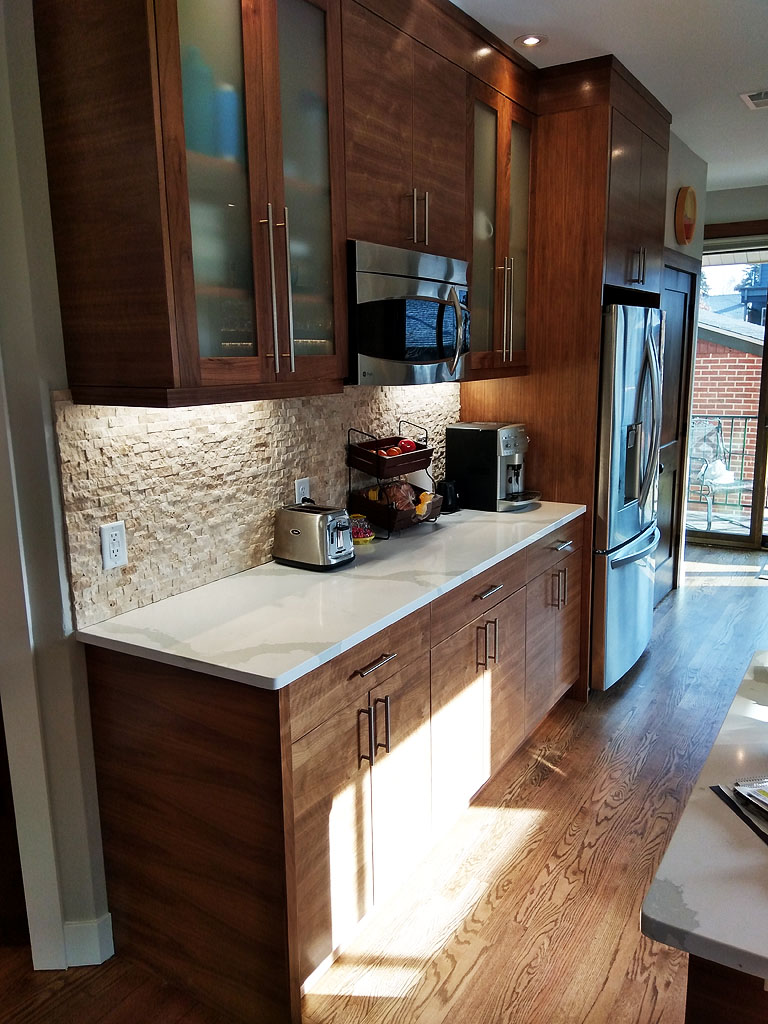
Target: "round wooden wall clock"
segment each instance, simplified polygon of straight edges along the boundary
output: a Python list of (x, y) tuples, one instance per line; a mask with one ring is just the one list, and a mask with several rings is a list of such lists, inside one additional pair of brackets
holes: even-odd
[(678, 190), (675, 205), (675, 236), (678, 243), (682, 245), (688, 245), (692, 241), (696, 225), (697, 203), (695, 189), (691, 186), (685, 186)]

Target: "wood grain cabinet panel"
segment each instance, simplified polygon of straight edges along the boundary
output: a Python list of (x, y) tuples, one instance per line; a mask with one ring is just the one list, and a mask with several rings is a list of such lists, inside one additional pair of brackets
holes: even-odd
[(432, 698), (432, 770), (433, 822), (436, 836), (445, 831), (468, 805), (476, 792), (519, 746), (525, 735), (524, 695), (525, 685), (525, 589), (520, 589), (434, 647), (431, 652)]
[(466, 259), (466, 110), (467, 76), (464, 71), (353, 1), (345, 0), (342, 8), (346, 166), (347, 226), (351, 238)]
[(305, 978), (344, 944), (371, 906), (393, 892), (428, 849), (431, 840), (429, 659), (426, 653), (406, 667), (402, 665), (387, 679), (372, 690), (361, 689), (356, 699), (292, 745), (298, 925), (301, 979)]
[(488, 611), (524, 585), (526, 577), (526, 551), (520, 551), (433, 601), (431, 605), (431, 642), (433, 647), (479, 615)]
[(229, 0), (214, 9), (201, 3), (193, 14), (176, 0), (122, 0), (108, 10), (99, 0), (34, 0), (35, 32), (54, 242), (69, 383), (76, 401), (166, 406), (340, 391), (346, 363), (345, 222), (339, 0), (272, 0), (256, 6)]
[(533, 731), (554, 705), (579, 678), (580, 658), (582, 552), (579, 548), (557, 562), (526, 585), (525, 734)]
[(605, 283), (657, 293), (661, 290), (666, 202), (667, 151), (617, 110), (613, 110), (612, 116), (608, 211), (605, 258)]

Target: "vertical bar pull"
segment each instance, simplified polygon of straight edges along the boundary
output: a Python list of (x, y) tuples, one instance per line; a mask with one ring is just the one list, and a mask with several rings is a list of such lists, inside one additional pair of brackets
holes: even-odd
[(508, 267), (508, 257), (505, 256), (501, 269), (503, 273), (503, 288), (502, 311), (502, 360), (506, 362), (507, 358), (508, 322), (509, 307), (508, 290), (509, 286)]
[(374, 707), (383, 703), (385, 714), (385, 743), (375, 742), (375, 749), (383, 748), (387, 754), (391, 751), (391, 702), (390, 695), (387, 695), (383, 698), (377, 698), (374, 703)]
[(558, 571), (559, 576), (562, 574), (563, 583), (562, 588), (562, 607), (567, 606), (568, 600), (568, 577), (567, 568)]
[[(485, 634), (486, 662), (486, 667), (489, 660), (495, 661), (493, 662), (498, 664), (498, 618), (494, 618), (493, 620), (488, 620), (484, 625)], [(493, 634), (494, 638), (493, 649), (493, 654), (488, 654), (488, 630), (490, 626), (493, 626)]]
[(413, 239), (414, 243), (418, 242), (417, 219), (417, 189), (414, 187), (412, 200), (413, 202)]
[(271, 302), (272, 312), (273, 343), (275, 362), (275, 372), (279, 373), (280, 366), (278, 331), (277, 294), (275, 264), (274, 229), (273, 204), (267, 203), (267, 219), (261, 219), (259, 223), (267, 225), (270, 267)]
[(425, 232), (424, 243), (427, 247), (429, 244), (429, 192), (425, 190)]
[(375, 753), (376, 749), (375, 730), (375, 712), (373, 707), (369, 705), (367, 708), (359, 709), (358, 716), (363, 715), (367, 716), (368, 720), (368, 754), (360, 753), (360, 760), (368, 760), (372, 767), (375, 763)]
[(290, 247), (290, 236), (288, 207), (284, 206), (284, 213), (285, 245), (285, 252), (287, 275), (288, 312), (289, 324), (289, 345), (290, 367), (291, 372), (295, 372), (295, 355), (294, 322), (291, 266)]
[[(552, 581), (553, 591), (552, 602), (553, 606), (560, 610), (561, 606), (561, 579), (560, 572), (552, 573)], [(556, 584), (556, 591), (555, 588), (555, 582)]]
[(508, 327), (508, 357), (511, 361), (513, 349), (514, 323), (514, 257), (508, 257), (508, 268), (507, 272), (509, 280), (508, 294), (509, 310), (507, 319)]

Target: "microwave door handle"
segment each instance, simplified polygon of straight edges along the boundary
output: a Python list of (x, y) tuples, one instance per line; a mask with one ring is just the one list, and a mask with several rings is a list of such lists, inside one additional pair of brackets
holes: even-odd
[(455, 287), (451, 287), (449, 294), (449, 298), (455, 310), (456, 320), (455, 354), (450, 373), (452, 377), (455, 374), (457, 369), (463, 346), (464, 325), (462, 315), (462, 307)]

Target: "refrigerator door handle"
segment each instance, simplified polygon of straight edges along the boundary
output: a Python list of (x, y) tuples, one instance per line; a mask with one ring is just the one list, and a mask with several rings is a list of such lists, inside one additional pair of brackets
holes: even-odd
[(652, 442), (645, 474), (641, 485), (638, 503), (641, 508), (645, 504), (654, 481), (660, 448), (661, 424), (661, 373), (650, 331), (646, 338), (646, 359), (650, 375), (651, 385), (652, 421)]
[(658, 528), (655, 527), (650, 543), (640, 550), (631, 554), (610, 559), (610, 568), (619, 568), (637, 561), (654, 552), (659, 545), (661, 536)]

